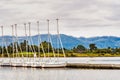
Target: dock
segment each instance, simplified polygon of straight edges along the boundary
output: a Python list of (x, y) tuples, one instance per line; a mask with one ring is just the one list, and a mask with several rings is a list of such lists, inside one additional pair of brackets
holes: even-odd
[(67, 63), (67, 66), (65, 67), (70, 68), (75, 68), (88, 69), (120, 69), (120, 64), (97, 64), (83, 63)]
[[(52, 67), (55, 68), (72, 68), (85, 69), (120, 69), (120, 64), (97, 64), (83, 63), (66, 63), (66, 66), (62, 67)], [(5, 64), (0, 64), (1, 67), (20, 67), (33, 68), (43, 68), (39, 65), (35, 65), (35, 66), (31, 64), (28, 66), (29, 65), (25, 66), (21, 64), (21, 66), (17, 65), (19, 64), (14, 65), (14, 66), (8, 63), (3, 63)], [(50, 68), (52, 68), (51, 66)]]

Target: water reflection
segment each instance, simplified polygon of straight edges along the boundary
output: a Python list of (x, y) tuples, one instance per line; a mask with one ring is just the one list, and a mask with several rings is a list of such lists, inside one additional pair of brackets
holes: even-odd
[(4, 67), (0, 68), (0, 79), (3, 80), (115, 80), (113, 79), (118, 80), (120, 80), (120, 75), (119, 77), (120, 71), (120, 70), (91, 70), (93, 69), (89, 70), (85, 69), (86, 70), (82, 69), (69, 69), (65, 68), (57, 69), (43, 69), (27, 68), (11, 68), (5, 67), (3, 68)]

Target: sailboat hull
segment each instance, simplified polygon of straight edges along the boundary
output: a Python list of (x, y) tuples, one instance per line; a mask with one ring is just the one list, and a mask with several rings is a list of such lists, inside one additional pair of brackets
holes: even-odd
[(45, 63), (47, 64), (42, 64), (41, 67), (44, 68), (62, 68), (66, 67), (66, 63)]

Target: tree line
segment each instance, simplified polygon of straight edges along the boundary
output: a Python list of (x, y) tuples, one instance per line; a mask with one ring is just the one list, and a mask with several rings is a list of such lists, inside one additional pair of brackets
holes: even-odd
[(101, 49), (96, 46), (96, 44), (92, 44), (94, 43), (90, 44), (89, 43), (89, 48), (88, 49), (86, 48), (82, 45), (77, 45), (79, 46), (72, 48), (74, 49), (70, 49), (74, 52), (79, 53), (112, 53), (110, 54), (115, 53), (120, 53), (120, 48), (113, 48), (109, 47), (107, 48), (103, 48)]
[[(59, 50), (59, 53), (62, 53), (62, 49), (60, 48), (53, 48), (50, 42), (44, 41), (42, 42), (38, 45), (30, 45), (29, 46), (28, 41), (25, 40), (19, 44), (18, 43), (18, 42), (11, 43), (10, 45), (2, 47), (1, 45), (0, 48), (0, 53), (10, 53), (10, 54), (19, 52), (23, 51), (21, 52), (34, 52), (32, 51), (39, 52), (40, 50), (41, 53), (46, 52), (44, 53), (48, 53), (48, 50), (50, 51), (49, 52), (53, 52), (53, 49), (56, 54)], [(111, 48), (111, 47), (99, 49), (96, 45), (97, 44), (89, 44), (89, 48), (84, 47), (83, 45), (79, 45), (71, 49), (69, 49), (63, 48), (66, 54), (67, 53), (120, 53), (120, 48)], [(48, 49), (48, 45), (49, 45), (49, 49)]]

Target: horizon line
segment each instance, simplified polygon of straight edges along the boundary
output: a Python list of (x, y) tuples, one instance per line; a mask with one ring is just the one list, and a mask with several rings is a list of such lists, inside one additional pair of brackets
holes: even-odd
[[(65, 34), (61, 33), (60, 35), (64, 35), (73, 37), (78, 38), (88, 38), (101, 37), (119, 37), (120, 39), (120, 36), (110, 35), (102, 35), (96, 36), (92, 36), (86, 37), (88, 36), (82, 36), (78, 37), (73, 35)], [(39, 34), (41, 35), (49, 35), (46, 33), (42, 33), (44, 34)], [(20, 37), (25, 37), (25, 35), (19, 35), (21, 36), (17, 36)], [(11, 35), (2, 35), (5, 36), (13, 36)], [(34, 34), (36, 35), (31, 35), (33, 36), (37, 36), (38, 34)], [(58, 35), (56, 34), (49, 34), (52, 35)], [(1, 35), (0, 37), (2, 37)], [(28, 36), (29, 36), (29, 35), (28, 34)]]

